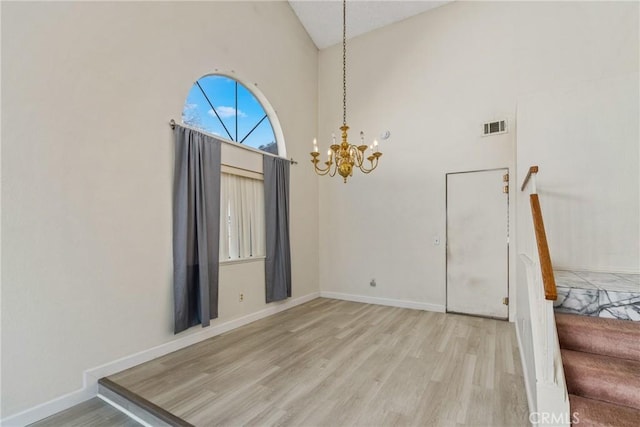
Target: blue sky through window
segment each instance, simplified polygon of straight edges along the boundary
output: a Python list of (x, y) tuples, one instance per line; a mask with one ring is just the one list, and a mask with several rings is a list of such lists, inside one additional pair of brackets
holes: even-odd
[[(229, 140), (237, 141), (254, 148), (269, 146), (266, 150), (277, 155), (277, 146), (273, 129), (268, 117), (261, 121), (266, 114), (262, 106), (253, 94), (241, 83), (237, 82), (237, 100), (236, 96), (236, 80), (225, 76), (214, 75), (202, 77), (191, 89), (185, 102), (182, 119), (184, 123)], [(215, 113), (209, 103), (215, 107)]]

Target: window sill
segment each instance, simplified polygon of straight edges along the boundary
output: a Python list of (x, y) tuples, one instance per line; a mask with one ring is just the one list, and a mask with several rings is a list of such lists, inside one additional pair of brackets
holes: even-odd
[(264, 261), (266, 257), (264, 256), (258, 256), (256, 257), (244, 258), (238, 259), (220, 260), (219, 262), (220, 266), (230, 265), (237, 264), (249, 263), (253, 262)]

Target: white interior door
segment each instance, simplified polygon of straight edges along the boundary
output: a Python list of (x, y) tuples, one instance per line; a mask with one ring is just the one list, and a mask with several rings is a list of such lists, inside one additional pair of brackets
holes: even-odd
[(507, 169), (447, 174), (447, 311), (507, 319), (508, 315), (508, 308), (503, 299), (508, 296), (508, 195), (502, 191), (507, 182), (503, 182), (504, 175), (508, 173)]

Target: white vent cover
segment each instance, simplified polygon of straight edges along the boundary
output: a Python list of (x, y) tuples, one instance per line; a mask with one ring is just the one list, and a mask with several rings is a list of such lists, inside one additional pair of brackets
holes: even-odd
[(488, 122), (483, 124), (483, 131), (482, 135), (485, 136), (507, 133), (507, 124), (506, 120), (499, 120), (497, 121)]

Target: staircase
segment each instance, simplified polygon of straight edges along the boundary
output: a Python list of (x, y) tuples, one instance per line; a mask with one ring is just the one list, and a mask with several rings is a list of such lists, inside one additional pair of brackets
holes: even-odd
[(635, 427), (640, 425), (640, 322), (556, 313), (555, 318), (565, 377), (568, 392), (573, 426), (596, 426)]
[[(527, 241), (526, 236), (530, 233), (522, 233), (520, 259), (522, 267), (517, 269), (519, 283), (523, 284), (526, 291), (519, 293), (516, 323), (527, 386), (531, 414), (548, 415), (530, 419), (535, 425), (636, 427), (640, 427), (640, 276), (636, 274), (577, 271), (553, 271), (536, 183), (539, 166), (530, 166), (520, 191), (528, 190), (535, 241)], [(560, 280), (556, 287), (556, 274)]]

